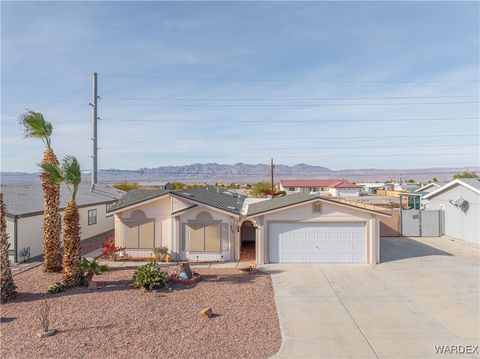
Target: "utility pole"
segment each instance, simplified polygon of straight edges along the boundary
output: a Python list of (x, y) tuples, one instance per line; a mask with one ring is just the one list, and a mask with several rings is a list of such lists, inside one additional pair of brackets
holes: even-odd
[(92, 157), (93, 161), (91, 185), (91, 192), (95, 187), (96, 182), (97, 184), (97, 172), (98, 168), (97, 159), (98, 159), (97, 154), (98, 149), (97, 140), (97, 131), (98, 109), (98, 104), (97, 81), (97, 74), (95, 71), (93, 74), (93, 96), (91, 105), (93, 114), (93, 135), (92, 139), (93, 149)]
[(275, 194), (274, 181), (274, 168), (273, 157), (271, 160), (271, 184), (272, 192), (272, 196), (273, 198)]

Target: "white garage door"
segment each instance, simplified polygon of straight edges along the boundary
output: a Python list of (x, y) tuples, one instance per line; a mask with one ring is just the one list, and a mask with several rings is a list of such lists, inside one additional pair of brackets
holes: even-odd
[(292, 223), (273, 223), (269, 225), (269, 263), (307, 263), (311, 262), (320, 263), (364, 263), (364, 258), (365, 228), (363, 223), (310, 223), (306, 224)]

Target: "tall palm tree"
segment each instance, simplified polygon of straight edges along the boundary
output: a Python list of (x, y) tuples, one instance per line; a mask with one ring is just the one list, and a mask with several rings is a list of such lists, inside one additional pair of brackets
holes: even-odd
[[(59, 272), (62, 268), (61, 237), (60, 193), (60, 186), (49, 178), (46, 174), (42, 173), (40, 176), (44, 197), (43, 238), (44, 236), (44, 270), (48, 272)], [(42, 165), (52, 164), (53, 165), (58, 165), (58, 160), (54, 152), (51, 147), (51, 138), (53, 127), (51, 123), (45, 120), (42, 114), (34, 111), (30, 111), (20, 116), (20, 122), (24, 128), (24, 133), (25, 137), (41, 139), (45, 145), (45, 149), (43, 154)]]
[(65, 156), (62, 161), (61, 165), (55, 164), (47, 164), (41, 165), (43, 172), (50, 180), (59, 185), (65, 182), (71, 193), (71, 197), (66, 207), (63, 219), (63, 237), (64, 243), (63, 266), (63, 280), (65, 285), (70, 286), (75, 286), (80, 284), (83, 276), (79, 266), (80, 258), (80, 233), (79, 214), (76, 202), (76, 196), (81, 179), (81, 171), (79, 163), (75, 157), (71, 156)]
[(0, 275), (1, 285), (1, 302), (4, 302), (9, 299), (15, 297), (17, 288), (13, 280), (12, 272), (11, 272), (9, 256), (8, 252), (10, 245), (8, 238), (7, 228), (6, 224), (5, 215), (5, 208), (3, 200), (3, 193), (0, 193), (0, 261), (1, 271)]

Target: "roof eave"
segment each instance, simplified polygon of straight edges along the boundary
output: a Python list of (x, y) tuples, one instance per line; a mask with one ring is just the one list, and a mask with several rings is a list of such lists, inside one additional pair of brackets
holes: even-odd
[(347, 208), (358, 210), (362, 212), (370, 213), (384, 217), (389, 218), (392, 216), (387, 213), (377, 211), (361, 207), (340, 202), (333, 200), (328, 199), (324, 197), (314, 197), (314, 198), (288, 205), (287, 205), (273, 209), (249, 214), (248, 212), (246, 217), (249, 218), (255, 217), (260, 215), (264, 215), (270, 213), (283, 210), (289, 207), (293, 207), (299, 205), (301, 205), (319, 200), (327, 203), (331, 203), (337, 205)]
[(213, 210), (235, 217), (241, 216), (240, 215), (240, 211), (236, 212), (232, 212), (221, 208), (210, 205), (200, 201), (196, 200), (193, 198), (188, 197), (180, 195), (176, 193), (171, 193), (171, 195), (177, 198), (184, 200), (193, 204), (195, 204), (206, 207)]
[(429, 199), (443, 192), (456, 185), (461, 185), (473, 191), (478, 194), (480, 194), (480, 189), (477, 188), (472, 186), (465, 182), (460, 179), (456, 179), (440, 187), (424, 196), (423, 198), (425, 199)]

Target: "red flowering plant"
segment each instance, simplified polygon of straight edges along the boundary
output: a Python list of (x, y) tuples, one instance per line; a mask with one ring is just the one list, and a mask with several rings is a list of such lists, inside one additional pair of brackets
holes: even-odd
[(115, 246), (115, 242), (114, 238), (111, 237), (106, 239), (106, 240), (102, 245), (102, 252), (101, 256), (104, 258), (108, 258), (114, 256), (112, 257), (116, 258), (117, 253), (125, 250), (127, 248), (125, 247), (119, 247)]

